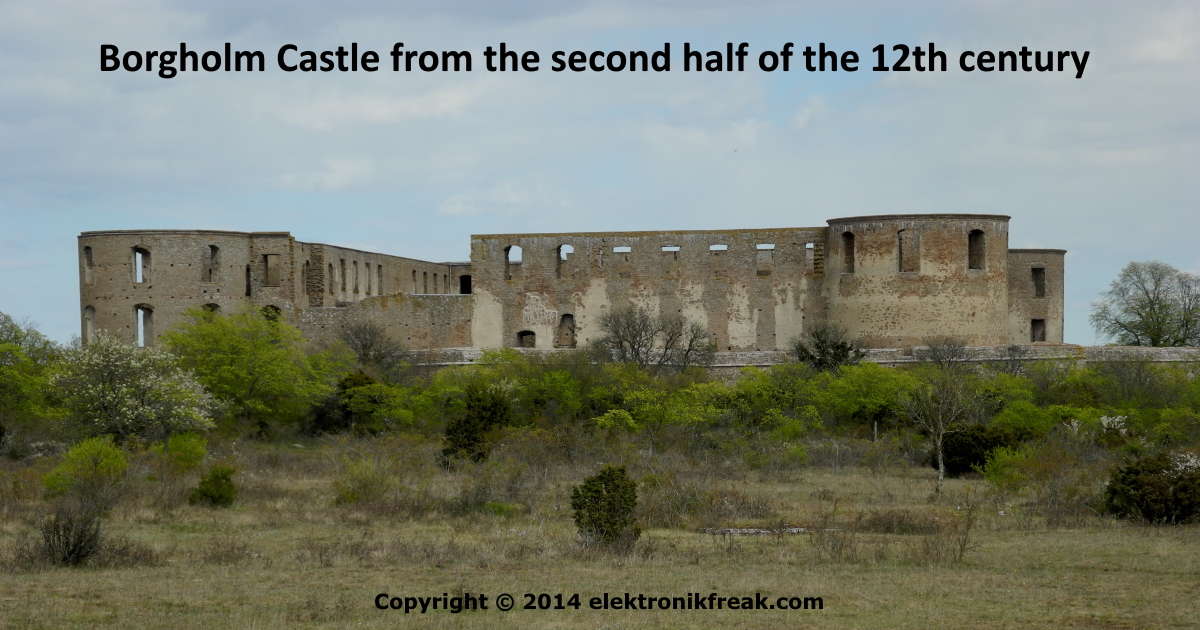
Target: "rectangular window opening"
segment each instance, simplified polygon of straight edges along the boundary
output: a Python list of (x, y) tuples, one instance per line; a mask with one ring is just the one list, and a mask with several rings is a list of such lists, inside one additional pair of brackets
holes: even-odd
[(615, 253), (631, 253), (631, 246), (615, 246), (612, 251)]
[(1045, 268), (1041, 267), (1034, 267), (1031, 268), (1034, 291), (1034, 297), (1039, 298), (1045, 297), (1046, 282), (1045, 273)]
[(1031, 319), (1031, 342), (1046, 342), (1046, 328), (1044, 319)]

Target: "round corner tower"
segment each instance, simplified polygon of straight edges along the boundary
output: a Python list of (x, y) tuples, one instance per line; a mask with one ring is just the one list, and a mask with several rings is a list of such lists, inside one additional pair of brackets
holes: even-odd
[(921, 345), (930, 337), (949, 336), (960, 338), (973, 347), (1009, 344), (1007, 280), (1008, 266), (1008, 215), (919, 214), (852, 217), (829, 220), (826, 266), (827, 321), (838, 324), (867, 348), (903, 347)]

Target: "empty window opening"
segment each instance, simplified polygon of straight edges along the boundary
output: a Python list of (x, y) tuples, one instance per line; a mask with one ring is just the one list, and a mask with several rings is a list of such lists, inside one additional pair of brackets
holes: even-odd
[(366, 285), (365, 290), (367, 295), (372, 295), (373, 281), (372, 271), (370, 263), (364, 263), (366, 280)]
[(139, 305), (135, 307), (135, 312), (137, 332), (137, 347), (147, 347), (152, 345), (154, 337), (153, 328), (153, 311), (149, 306), (143, 305)]
[(459, 278), (459, 294), (472, 294), (472, 275), (461, 275)]
[(442, 285), (444, 293), (450, 293), (450, 287), (448, 278), (448, 274), (443, 274), (442, 277), (443, 281)]
[(429, 283), (428, 272), (423, 272), (422, 275), (423, 279), (423, 283), (422, 294), (429, 294)]
[(83, 343), (86, 344), (90, 343), (94, 339), (95, 329), (95, 310), (93, 306), (88, 306), (84, 309), (83, 316)]
[(83, 254), (84, 270), (83, 276), (85, 285), (90, 285), (94, 284), (94, 273), (93, 269), (94, 265), (92, 248), (90, 246), (83, 249)]
[(208, 282), (220, 282), (219, 259), (219, 247), (215, 245), (209, 245), (205, 257), (205, 263), (202, 269), (203, 281)]
[(216, 314), (220, 314), (220, 306), (215, 303), (209, 303), (202, 306), (202, 309), (210, 313)]
[(575, 326), (573, 314), (563, 314), (560, 319), (556, 334), (555, 345), (559, 347), (576, 347), (576, 342)]
[(280, 266), (278, 254), (263, 254), (264, 276), (263, 286), (275, 287), (280, 286)]
[(844, 256), (843, 265), (843, 273), (855, 273), (855, 237), (853, 233), (849, 232), (844, 232), (842, 236), (843, 256)]
[(519, 271), (522, 260), (522, 250), (520, 246), (513, 246), (505, 247), (505, 280), (513, 280), (514, 274)]
[(340, 259), (339, 269), (340, 291), (343, 295), (346, 291), (347, 287), (347, 268), (345, 259)]
[(252, 282), (252, 277), (251, 266), (247, 265), (245, 269), (245, 290), (244, 294), (247, 298), (251, 296)]
[(1044, 319), (1031, 319), (1031, 342), (1046, 342), (1046, 328)]
[(534, 332), (526, 330), (527, 331), (520, 331), (517, 335), (518, 347), (525, 348), (536, 348), (536, 335)]
[(352, 265), (353, 283), (352, 285), (353, 293), (359, 293), (360, 289), (360, 284), (359, 265), (357, 261), (352, 261)]
[(570, 260), (574, 252), (574, 246), (567, 244), (563, 244), (557, 247), (556, 266), (556, 277), (560, 279), (572, 276), (570, 264)]
[(919, 272), (920, 262), (920, 242), (919, 235), (915, 230), (906, 229), (898, 231), (897, 235), (898, 247), (899, 272)]
[(438, 274), (435, 273), (433, 276), (433, 293), (439, 293), (439, 279)]
[(382, 265), (376, 265), (376, 295), (382, 295), (385, 293), (384, 286), (384, 277)]
[(329, 262), (328, 269), (328, 276), (327, 280), (329, 289), (329, 294), (334, 296), (336, 292), (335, 277), (335, 268), (333, 264)]
[(302, 271), (301, 285), (305, 288), (306, 294), (307, 292), (308, 283), (310, 268), (310, 261), (306, 260), (303, 266)]
[(985, 238), (985, 233), (981, 230), (973, 230), (969, 233), (968, 242), (968, 269), (981, 270), (985, 268), (986, 255)]
[(412, 274), (412, 293), (417, 293), (417, 271), (413, 269)]
[(709, 250), (714, 252), (727, 251), (728, 249), (728, 245), (722, 244), (714, 244), (709, 246)]
[(1045, 268), (1041, 267), (1031, 267), (1034, 297), (1040, 298), (1045, 297), (1046, 279)]
[(613, 253), (631, 253), (631, 246), (617, 246), (613, 248)]
[(139, 247), (133, 248), (135, 279), (135, 283), (143, 283), (150, 282), (151, 270), (151, 255), (149, 250)]
[(273, 305), (263, 306), (260, 312), (265, 319), (272, 322), (279, 321), (282, 310), (278, 307)]

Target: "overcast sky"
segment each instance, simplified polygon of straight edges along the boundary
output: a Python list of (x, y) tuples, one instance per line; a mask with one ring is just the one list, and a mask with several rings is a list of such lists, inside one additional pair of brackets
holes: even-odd
[[(1066, 342), (1096, 343), (1087, 319), (1089, 304), (1131, 260), (1157, 260), (1200, 273), (1200, 5), (1194, 2), (862, 2), (854, 3), (637, 1), (267, 2), (59, 2), (0, 2), (0, 311), (36, 322), (49, 336), (64, 342), (79, 331), (77, 234), (86, 230), (174, 228), (289, 231), (297, 238), (438, 261), (468, 259), (471, 233), (823, 226), (830, 217), (891, 213), (994, 213), (1011, 215), (1010, 248), (1067, 248)], [(266, 72), (190, 72), (165, 80), (150, 72), (100, 72), (101, 44), (127, 50), (178, 50), (180, 42), (195, 50), (263, 50)], [(671, 43), (670, 73), (550, 72), (550, 54), (558, 50), (658, 50)], [(275, 65), (275, 52), (286, 43), (321, 52), (354, 42), (383, 56), (379, 73), (285, 73)], [(1081, 79), (1068, 58), (1065, 72), (961, 72), (957, 63), (962, 51), (1090, 51)], [(797, 56), (788, 73), (759, 71), (758, 54), (790, 43), (859, 53), (859, 72), (808, 73)], [(875, 45), (907, 44), (929, 46), (948, 52), (948, 72), (872, 72)], [(409, 50), (471, 50), (473, 72), (392, 73), (387, 53), (399, 41)], [(746, 72), (682, 72), (683, 42), (705, 51), (748, 42)], [(542, 55), (540, 72), (489, 73), (483, 67), (483, 49), (500, 44)]]

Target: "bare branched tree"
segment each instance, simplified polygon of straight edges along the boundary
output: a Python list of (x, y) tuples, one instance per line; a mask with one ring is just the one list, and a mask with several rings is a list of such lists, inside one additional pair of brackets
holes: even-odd
[(925, 347), (914, 349), (914, 358), (921, 362), (931, 364), (939, 369), (952, 370), (964, 370), (969, 368), (971, 362), (975, 357), (974, 351), (969, 348), (962, 338), (946, 336), (924, 338)]
[(404, 374), (413, 361), (411, 354), (404, 345), (388, 337), (383, 326), (372, 321), (361, 320), (349, 323), (341, 334), (342, 340), (355, 354), (361, 369), (373, 376), (382, 380), (394, 381), (403, 380)]
[(703, 327), (678, 315), (657, 316), (642, 308), (630, 306), (625, 308), (611, 309), (600, 316), (598, 324), (604, 336), (596, 342), (613, 353), (619, 361), (635, 363), (640, 367), (656, 372), (669, 368), (681, 369), (691, 366), (710, 364), (715, 349)]

